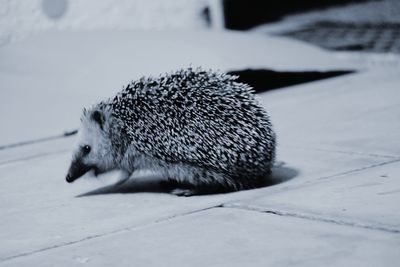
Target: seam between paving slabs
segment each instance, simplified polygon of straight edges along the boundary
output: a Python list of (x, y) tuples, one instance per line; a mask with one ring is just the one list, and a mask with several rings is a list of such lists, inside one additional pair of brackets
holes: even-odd
[(24, 257), (56, 249), (74, 245), (78, 243), (100, 238), (106, 237), (125, 232), (150, 227), (156, 224), (162, 223), (196, 213), (217, 208), (232, 209), (238, 209), (275, 215), (280, 216), (291, 217), (333, 224), (337, 225), (353, 227), (388, 233), (400, 234), (400, 230), (384, 227), (377, 226), (342, 220), (337, 220), (320, 216), (313, 216), (301, 213), (288, 212), (271, 209), (263, 209), (253, 206), (244, 206), (233, 204), (220, 204), (212, 206), (187, 212), (164, 217), (143, 225), (138, 225), (127, 227), (104, 233), (88, 236), (84, 238), (38, 249), (5, 257), (0, 259), (0, 263), (5, 262)]
[(56, 155), (63, 154), (71, 151), (67, 149), (64, 149), (62, 150), (51, 152), (39, 153), (31, 156), (19, 158), (11, 160), (0, 161), (0, 167), (3, 167), (12, 164), (27, 161), (34, 159), (35, 159), (52, 155)]
[(400, 158), (397, 158), (395, 159), (379, 163), (374, 164), (367, 166), (362, 167), (351, 170), (337, 174), (330, 175), (317, 178), (318, 182), (322, 180), (325, 180), (334, 177), (343, 176), (349, 174), (366, 170), (386, 165), (395, 163), (400, 162)]
[(55, 140), (64, 138), (77, 134), (78, 130), (73, 130), (64, 133), (60, 135), (51, 136), (37, 139), (25, 141), (9, 144), (1, 145), (0, 147), (0, 151), (3, 150), (10, 149), (18, 147), (30, 145)]
[[(250, 205), (245, 205), (237, 203), (231, 201), (231, 202), (222, 204), (220, 207), (223, 208), (233, 208), (266, 213), (282, 216), (293, 217), (310, 220), (347, 226), (352, 227), (360, 228), (384, 232), (389, 233), (400, 234), (400, 229), (360, 222), (349, 220), (338, 219), (321, 216), (314, 215), (307, 213), (294, 212), (262, 207)], [(281, 188), (273, 192), (269, 192), (269, 194), (274, 194), (289, 190), (293, 190), (305, 187), (314, 185), (322, 182), (330, 178), (344, 176), (351, 173), (354, 173), (370, 169), (389, 164), (400, 162), (400, 158), (393, 160), (375, 164), (369, 166), (363, 167), (338, 174), (317, 178), (315, 182), (311, 182), (303, 184)], [(252, 196), (252, 200), (261, 196), (253, 197)]]
[(208, 210), (215, 208), (222, 207), (223, 204), (214, 205), (209, 207), (204, 208), (190, 211), (178, 214), (167, 216), (142, 225), (136, 225), (122, 228), (107, 232), (84, 237), (84, 238), (72, 241), (65, 242), (58, 244), (38, 249), (16, 254), (8, 257), (0, 258), (0, 263), (8, 261), (15, 259), (32, 255), (48, 251), (54, 249), (70, 246), (78, 243), (94, 239), (111, 236), (117, 234), (129, 231), (134, 230), (142, 229), (156, 224), (165, 222), (192, 214)]
[[(75, 131), (66, 132), (61, 135), (47, 137), (39, 139), (6, 145), (0, 146), (0, 153), (8, 153), (6, 152), (17, 148), (24, 147), (28, 147), (37, 144), (50, 142), (51, 141), (65, 139), (77, 133), (77, 130), (73, 130)], [(0, 160), (0, 167), (4, 166), (5, 165), (16, 163), (47, 156), (65, 153), (69, 151), (68, 149), (61, 149), (61, 150), (50, 152), (46, 152), (38, 153), (25, 157), (18, 157), (14, 159), (10, 160)]]
[[(315, 185), (324, 182), (329, 179), (336, 177), (346, 176), (346, 175), (359, 172), (370, 169), (386, 165), (400, 162), (400, 157), (395, 159), (378, 163), (346, 171), (326, 176), (318, 177), (317, 177), (310, 181), (303, 182), (296, 184), (279, 187), (274, 190), (274, 189), (268, 191), (268, 194), (276, 194), (282, 192), (282, 191), (295, 190), (306, 187)], [(261, 195), (256, 196), (256, 198), (260, 196), (264, 196), (266, 194), (264, 193)]]
[(326, 152), (342, 154), (351, 155), (351, 156), (356, 155), (374, 157), (379, 158), (398, 159), (400, 155), (392, 155), (369, 153), (360, 152), (352, 151), (337, 150), (321, 148), (312, 148), (308, 147), (296, 146), (288, 145), (287, 148), (292, 149), (310, 150), (315, 151)]
[(251, 205), (244, 205), (237, 203), (231, 203), (227, 204), (224, 204), (220, 207), (225, 208), (238, 209), (252, 211), (277, 215), (279, 216), (292, 217), (308, 220), (334, 224), (339, 225), (360, 228), (371, 230), (380, 231), (388, 233), (398, 234), (400, 233), (400, 229), (383, 226), (349, 220), (337, 219), (328, 217), (313, 215), (308, 213), (294, 212), (287, 211), (276, 209), (262, 207)]

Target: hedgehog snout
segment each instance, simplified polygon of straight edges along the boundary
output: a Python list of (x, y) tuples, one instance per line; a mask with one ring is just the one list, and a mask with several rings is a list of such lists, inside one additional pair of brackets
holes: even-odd
[(92, 166), (87, 165), (82, 162), (78, 160), (74, 160), (71, 164), (69, 168), (68, 173), (66, 177), (66, 181), (69, 183), (71, 183), (82, 176), (90, 170), (92, 169)]

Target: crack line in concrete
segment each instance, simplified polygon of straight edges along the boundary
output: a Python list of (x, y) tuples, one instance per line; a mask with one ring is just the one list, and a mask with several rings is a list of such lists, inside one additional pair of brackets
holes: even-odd
[(332, 149), (318, 148), (308, 147), (296, 146), (289, 145), (285, 147), (292, 148), (306, 150), (318, 151), (323, 152), (327, 152), (344, 154), (351, 155), (359, 155), (372, 157), (383, 158), (389, 158), (394, 159), (399, 158), (399, 155), (395, 156), (396, 155), (387, 155), (371, 153), (367, 153), (354, 151), (334, 150)]
[(353, 227), (366, 229), (385, 232), (388, 233), (400, 234), (400, 229), (381, 226), (365, 223), (344, 220), (340, 219), (328, 218), (321, 216), (313, 215), (305, 213), (291, 212), (274, 209), (258, 207), (259, 206), (244, 205), (232, 203), (233, 204), (224, 204), (220, 207), (225, 208), (239, 209), (258, 212), (271, 214), (281, 216), (291, 217), (303, 219), (340, 225)]
[(395, 163), (400, 161), (400, 158), (397, 158), (392, 160), (379, 163), (376, 163), (368, 166), (362, 167), (344, 172), (337, 174), (335, 174), (318, 178), (316, 180), (320, 181), (334, 177), (342, 176), (356, 172), (364, 171), (365, 170), (382, 166), (389, 164)]
[(382, 162), (354, 169), (343, 172), (325, 176), (313, 178), (312, 180), (290, 185), (286, 185), (275, 189), (268, 192), (270, 194), (276, 194), (282, 192), (282, 191), (295, 190), (310, 186), (313, 186), (335, 177), (346, 176), (344, 175), (355, 173), (369, 169), (378, 167), (383, 166), (389, 164), (400, 162), (400, 158), (396, 159)]
[(73, 130), (71, 131), (67, 131), (60, 135), (58, 135), (47, 137), (31, 140), (21, 142), (10, 144), (2, 145), (0, 146), (0, 150), (4, 150), (13, 148), (18, 147), (40, 143), (53, 140), (60, 139), (74, 135), (79, 131), (77, 130)]
[(18, 158), (11, 160), (0, 161), (0, 167), (3, 167), (7, 165), (17, 163), (39, 158), (48, 156), (53, 155), (63, 154), (69, 152), (69, 150), (68, 149), (65, 149), (61, 150), (52, 152), (48, 152), (40, 153), (26, 157), (20, 158)]
[(78, 240), (62, 242), (62, 243), (42, 248), (25, 252), (2, 258), (0, 258), (0, 263), (12, 260), (19, 258), (28, 256), (48, 251), (54, 249), (61, 248), (73, 245), (78, 243), (87, 241), (92, 240), (98, 238), (106, 237), (125, 232), (133, 230), (136, 230), (152, 226), (152, 225), (160, 223), (167, 222), (170, 220), (203, 211), (209, 210), (215, 208), (219, 208), (223, 206), (223, 204), (219, 204), (200, 209), (188, 211), (183, 213), (166, 216), (163, 218), (152, 221), (143, 225), (137, 225), (113, 230), (113, 231), (97, 234), (90, 235)]

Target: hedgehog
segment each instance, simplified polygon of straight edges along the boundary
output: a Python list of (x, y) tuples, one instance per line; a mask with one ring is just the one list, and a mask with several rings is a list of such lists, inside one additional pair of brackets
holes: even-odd
[(113, 97), (83, 110), (77, 144), (66, 179), (69, 184), (92, 169), (95, 175), (116, 169), (125, 172), (128, 179), (136, 170), (151, 170), (159, 173), (164, 183), (169, 184), (170, 193), (180, 196), (187, 196), (203, 194), (229, 192), (260, 187), (269, 176), (274, 163), (276, 138), (267, 112), (261, 107), (256, 99), (254, 91), (249, 85), (237, 82), (237, 77), (218, 71), (190, 67), (156, 77), (144, 77), (131, 82)]

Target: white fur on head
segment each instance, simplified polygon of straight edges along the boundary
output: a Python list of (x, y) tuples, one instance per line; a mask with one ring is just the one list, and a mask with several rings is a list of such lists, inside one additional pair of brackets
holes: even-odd
[[(89, 109), (84, 109), (81, 119), (81, 127), (78, 133), (78, 143), (76, 153), (75, 151), (75, 156), (81, 155), (83, 163), (87, 165), (94, 166), (99, 172), (103, 172), (116, 168), (113, 156), (109, 130), (112, 120), (111, 112), (107, 107), (95, 106)], [(86, 156), (79, 152), (85, 146), (90, 146), (90, 151)]]

